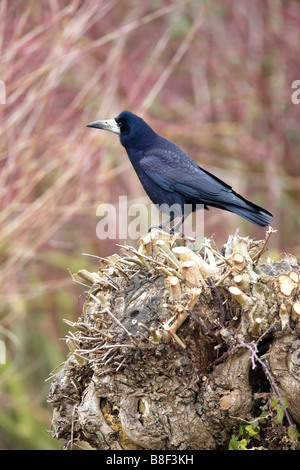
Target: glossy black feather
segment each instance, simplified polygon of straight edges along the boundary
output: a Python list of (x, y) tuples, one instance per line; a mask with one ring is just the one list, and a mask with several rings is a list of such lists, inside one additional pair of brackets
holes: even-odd
[(229, 185), (207, 171), (201, 168), (181, 149), (173, 143), (155, 133), (144, 120), (128, 111), (124, 111), (114, 119), (120, 126), (120, 141), (125, 148), (133, 166), (148, 196), (157, 205), (168, 204), (168, 205), (179, 204), (183, 212), (185, 204), (192, 204), (194, 211), (198, 203), (218, 208), (235, 213), (251, 222), (261, 226), (269, 225), (274, 218), (271, 213), (247, 200), (235, 192)]

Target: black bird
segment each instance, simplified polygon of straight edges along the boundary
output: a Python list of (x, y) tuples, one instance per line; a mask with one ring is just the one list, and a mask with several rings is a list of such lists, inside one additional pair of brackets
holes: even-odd
[[(227, 184), (209, 172), (201, 168), (181, 149), (176, 145), (163, 137), (155, 133), (152, 129), (143, 119), (128, 111), (124, 111), (114, 119), (95, 121), (86, 126), (107, 130), (119, 135), (121, 144), (125, 147), (130, 160), (147, 194), (154, 204), (158, 205), (160, 210), (169, 214), (169, 218), (161, 223), (159, 227), (163, 227), (177, 216), (181, 216), (181, 220), (170, 230), (175, 231), (182, 223), (185, 217), (197, 209), (197, 204), (203, 204), (206, 210), (210, 206), (235, 213), (251, 222), (260, 226), (268, 226), (272, 221), (273, 217), (271, 213), (247, 200), (238, 194)], [(190, 210), (186, 211), (187, 204)]]

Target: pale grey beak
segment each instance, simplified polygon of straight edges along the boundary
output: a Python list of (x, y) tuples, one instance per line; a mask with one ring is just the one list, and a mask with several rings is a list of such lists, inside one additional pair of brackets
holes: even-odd
[(119, 136), (120, 132), (120, 127), (115, 120), (116, 119), (108, 119), (106, 120), (102, 120), (89, 123), (86, 127), (89, 127), (96, 128), (105, 130), (118, 134)]

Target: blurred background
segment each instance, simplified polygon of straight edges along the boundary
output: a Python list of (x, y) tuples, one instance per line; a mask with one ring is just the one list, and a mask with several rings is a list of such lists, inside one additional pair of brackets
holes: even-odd
[[(269, 245), (271, 254), (276, 258), (284, 251), (300, 257), (299, 216), (300, 188), (300, 105), (292, 103), (292, 83), (300, 78), (300, 2), (295, 0), (254, 0), (176, 1), (100, 0), (93, 2), (82, 0), (0, 0), (0, 77), (1, 83), (0, 126), (0, 260), (1, 264), (0, 307), (0, 339), (4, 350), (0, 367), (0, 449), (56, 449), (60, 446), (50, 435), (52, 409), (46, 402), (50, 381), (45, 381), (51, 372), (64, 360), (67, 351), (63, 338), (69, 328), (63, 322), (63, 317), (75, 322), (81, 311), (85, 287), (73, 282), (70, 274), (82, 269), (97, 270), (97, 259), (82, 253), (105, 257), (119, 250), (115, 243), (137, 244), (130, 240), (98, 240), (96, 208), (100, 203), (117, 203), (119, 195), (128, 195), (129, 202), (149, 202), (116, 135), (85, 128), (90, 121), (115, 117), (125, 108), (144, 117), (154, 129), (183, 148), (202, 166), (226, 181), (245, 197), (271, 211), (275, 217), (273, 228), (277, 230)], [(266, 230), (255, 226), (235, 215), (213, 209), (205, 213), (205, 237), (213, 236), (219, 248), (238, 227), (242, 236), (264, 238)]]

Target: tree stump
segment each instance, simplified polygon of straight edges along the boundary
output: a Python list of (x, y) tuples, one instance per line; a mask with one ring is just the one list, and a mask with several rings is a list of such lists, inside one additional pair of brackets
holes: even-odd
[(140, 240), (138, 250), (125, 246), (124, 253), (100, 260), (99, 271), (92, 273), (82, 270), (77, 275), (90, 284), (82, 315), (76, 323), (65, 320), (72, 328), (66, 338), (70, 352), (61, 370), (54, 375), (48, 399), (53, 408), (52, 431), (54, 437), (63, 441), (66, 447), (84, 441), (94, 448), (106, 450), (183, 450), (245, 448), (286, 449), (296, 448), (298, 444), (297, 427), (300, 423), (300, 296), (299, 263), (294, 257), (287, 255), (277, 262), (264, 257), (271, 229), (264, 240), (256, 241), (232, 235), (220, 252), (208, 239), (198, 253), (189, 248), (187, 240), (155, 230)]

